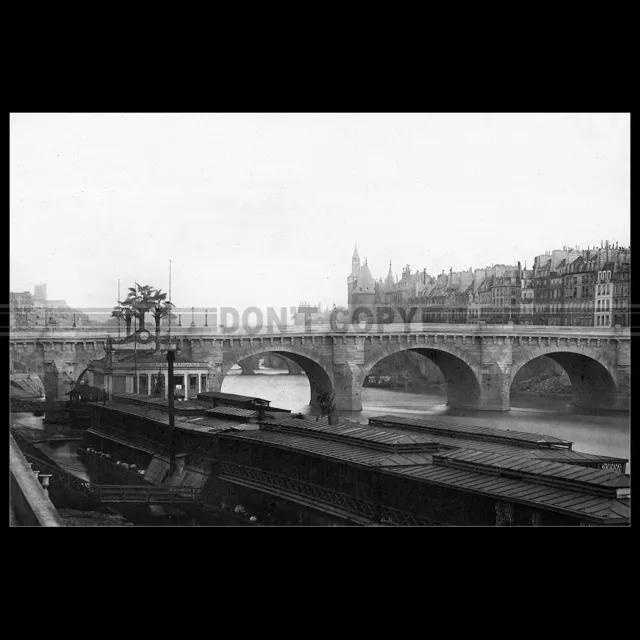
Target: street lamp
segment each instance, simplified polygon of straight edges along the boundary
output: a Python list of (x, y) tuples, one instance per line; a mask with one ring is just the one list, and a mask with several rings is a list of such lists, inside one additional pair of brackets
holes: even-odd
[(208, 309), (206, 309), (205, 312), (205, 325), (203, 326), (207, 327), (208, 325), (208, 321), (207, 323), (208, 317)]
[(190, 327), (192, 328), (196, 326), (195, 324), (194, 317), (194, 308), (192, 305), (192, 322), (190, 323)]

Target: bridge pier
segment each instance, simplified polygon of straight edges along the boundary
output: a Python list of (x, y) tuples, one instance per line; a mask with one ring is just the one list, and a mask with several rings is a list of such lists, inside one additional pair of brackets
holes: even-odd
[(337, 411), (362, 411), (362, 387), (364, 380), (364, 376), (361, 366), (353, 363), (345, 363), (343, 364), (334, 365), (333, 372), (333, 376), (334, 394)]
[(471, 402), (466, 403), (464, 398), (460, 399), (457, 394), (450, 394), (448, 404), (452, 406), (461, 406), (469, 409), (491, 411), (500, 411), (502, 412), (511, 410), (510, 403), (510, 365), (502, 365), (497, 364), (483, 364), (479, 372), (480, 393), (476, 397), (471, 398)]
[(254, 375), (255, 371), (259, 368), (259, 360), (258, 356), (251, 356), (244, 359), (239, 362), (242, 371), (241, 375)]

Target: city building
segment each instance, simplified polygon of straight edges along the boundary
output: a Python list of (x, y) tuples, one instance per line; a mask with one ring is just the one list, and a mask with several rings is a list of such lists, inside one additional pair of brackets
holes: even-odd
[(48, 300), (46, 296), (47, 292), (47, 283), (35, 284), (33, 296), (30, 292), (10, 293), (10, 326), (14, 328), (34, 328), (79, 327), (91, 324), (89, 316), (76, 309), (72, 308), (63, 300)]
[(615, 264), (613, 262), (604, 264), (602, 269), (597, 270), (597, 280), (595, 285), (594, 326), (613, 326), (613, 287), (612, 276)]
[(34, 296), (28, 291), (22, 292), (10, 292), (10, 303), (9, 307), (10, 317), (10, 327), (15, 328), (32, 328), (36, 322), (36, 310)]
[(517, 317), (520, 324), (533, 324), (534, 318), (534, 292), (533, 278), (534, 270), (526, 270), (526, 261), (525, 267), (522, 271), (520, 281), (520, 300)]
[(39, 283), (34, 286), (34, 297), (36, 301), (40, 306), (44, 306), (47, 300), (47, 287), (46, 283)]
[(612, 298), (613, 325), (625, 327), (630, 326), (629, 307), (630, 267), (630, 252), (625, 251), (620, 253), (617, 257), (614, 266), (612, 278), (613, 293)]

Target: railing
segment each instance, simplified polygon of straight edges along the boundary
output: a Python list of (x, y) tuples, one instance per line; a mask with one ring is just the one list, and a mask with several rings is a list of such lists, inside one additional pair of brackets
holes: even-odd
[[(378, 334), (413, 333), (445, 333), (492, 334), (497, 332), (518, 335), (577, 335), (610, 337), (630, 335), (630, 327), (596, 327), (496, 324), (469, 324), (429, 323), (416, 322), (407, 324), (402, 323), (362, 325), (338, 325), (338, 330), (334, 330), (330, 324), (310, 325), (269, 326), (256, 331), (247, 330), (241, 327), (222, 331), (215, 327), (201, 327), (172, 329), (171, 335), (173, 341), (177, 338), (207, 337), (219, 339), (231, 339), (235, 337), (258, 337), (262, 336), (332, 334), (332, 335), (373, 333)], [(71, 342), (96, 341), (106, 340), (107, 336), (117, 339), (117, 333), (110, 329), (97, 329), (93, 328), (81, 329), (70, 329), (43, 330), (13, 329), (10, 333), (10, 340), (14, 342), (53, 341), (58, 340)], [(161, 333), (161, 341), (167, 338), (166, 330)]]
[(220, 463), (220, 474), (227, 474), (238, 478), (250, 480), (261, 485), (312, 499), (327, 505), (340, 508), (370, 519), (374, 519), (374, 507), (371, 502), (343, 493), (328, 489), (324, 487), (251, 467), (236, 464), (224, 461)]
[(148, 503), (175, 504), (196, 503), (200, 489), (193, 487), (159, 487), (152, 485), (92, 485), (92, 491), (101, 503)]
[[(255, 468), (226, 461), (221, 461), (220, 466), (220, 475), (225, 474), (233, 478), (248, 480), (269, 489), (270, 488), (307, 498), (311, 498), (315, 501), (331, 507), (337, 507), (370, 520), (375, 520), (374, 504), (370, 501), (323, 487), (318, 485), (276, 474)], [(427, 518), (387, 506), (381, 505), (381, 524), (396, 526), (434, 526), (434, 522)]]
[(381, 523), (383, 524), (395, 526), (433, 526), (434, 523), (428, 518), (419, 516), (397, 509), (386, 506), (383, 505), (381, 509)]
[(81, 479), (69, 472), (64, 471), (54, 464), (46, 462), (40, 457), (25, 453), (27, 460), (32, 463), (35, 468), (40, 471), (45, 470), (52, 475), (51, 483), (81, 494), (90, 499), (96, 499), (90, 483)]

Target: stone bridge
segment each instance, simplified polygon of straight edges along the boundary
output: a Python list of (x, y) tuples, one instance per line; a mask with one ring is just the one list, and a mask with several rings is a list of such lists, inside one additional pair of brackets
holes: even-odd
[[(412, 350), (432, 360), (442, 371), (447, 383), (448, 405), (461, 408), (504, 411), (510, 410), (509, 398), (511, 384), (520, 367), (540, 356), (549, 356), (566, 370), (572, 384), (572, 404), (589, 409), (629, 409), (630, 377), (630, 332), (628, 328), (556, 327), (528, 325), (469, 325), (414, 323), (361, 326), (346, 325), (336, 332), (326, 325), (282, 327), (269, 331), (218, 333), (215, 328), (179, 328), (171, 333), (183, 353), (195, 360), (209, 362), (208, 390), (220, 390), (225, 376), (230, 368), (246, 359), (274, 353), (293, 361), (307, 374), (311, 390), (310, 404), (314, 404), (318, 394), (324, 390), (334, 393), (338, 410), (361, 410), (362, 384), (369, 371), (383, 358), (401, 351)], [(17, 363), (40, 374), (52, 363), (69, 378), (78, 379), (89, 361), (104, 356), (107, 333), (88, 328), (71, 330), (14, 331), (10, 335), (12, 368)]]

